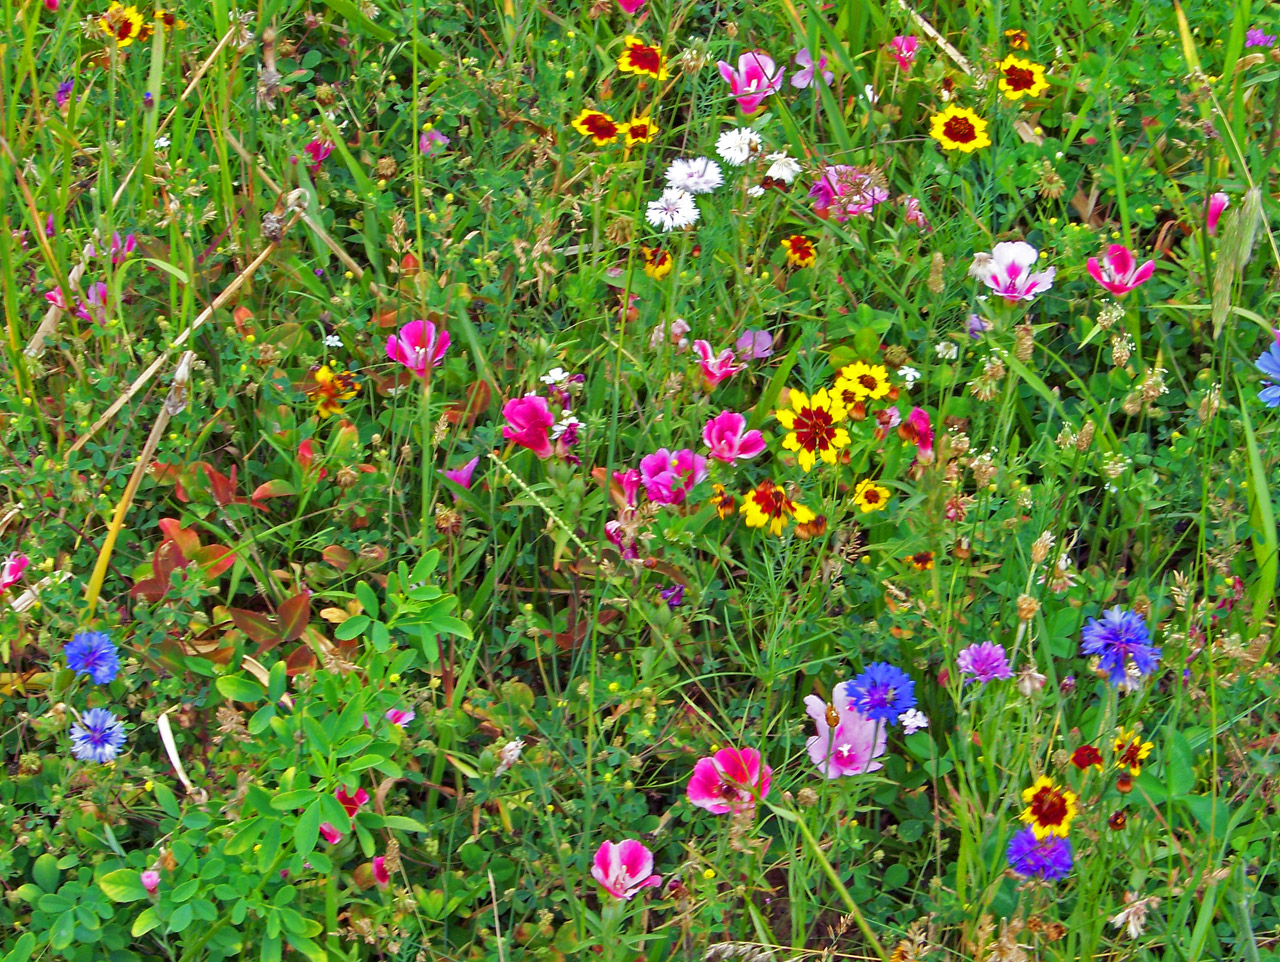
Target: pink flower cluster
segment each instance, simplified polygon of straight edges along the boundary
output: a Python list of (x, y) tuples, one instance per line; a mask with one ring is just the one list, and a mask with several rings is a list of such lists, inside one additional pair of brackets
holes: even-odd
[[(785, 72), (770, 55), (760, 50), (751, 50), (739, 56), (736, 67), (725, 61), (718, 61), (717, 66), (722, 77), (730, 86), (731, 93), (744, 114), (752, 114), (759, 110), (769, 95), (778, 92), (783, 85)], [(834, 81), (834, 72), (828, 69), (828, 59), (822, 54), (815, 64), (812, 51), (804, 49), (795, 54), (794, 63), (800, 68), (791, 75), (791, 85), (799, 90), (813, 86), (816, 76), (820, 74), (827, 87)]]
[(844, 222), (850, 218), (859, 216), (870, 217), (876, 206), (889, 199), (888, 189), (877, 184), (871, 175), (851, 165), (827, 165), (818, 179), (810, 189), (808, 196), (814, 199), (815, 213), (824, 218), (832, 211), (838, 222)]

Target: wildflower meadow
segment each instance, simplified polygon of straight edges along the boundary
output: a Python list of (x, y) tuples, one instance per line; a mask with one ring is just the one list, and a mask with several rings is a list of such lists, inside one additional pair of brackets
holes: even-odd
[(4, 322), (0, 442), (0, 960), (648, 962), (1184, 962), (1280, 960), (1280, 529), (1280, 6), (1261, 0), (942, 0), (765, 0), (757, 4), (679, 0), (269, 0), (153, 6), (134, 0), (4, 0), (0, 54), (0, 291)]

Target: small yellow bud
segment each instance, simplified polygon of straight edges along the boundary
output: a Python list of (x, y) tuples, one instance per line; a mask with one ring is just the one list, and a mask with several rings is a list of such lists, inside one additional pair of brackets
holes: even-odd
[(401, 679), (401, 675), (398, 673), (391, 673), (388, 677), (388, 681), (393, 684), (399, 682)]
[(576, 74), (573, 69), (569, 69), (565, 71), (565, 78), (569, 80), (573, 80), (576, 78)]
[(702, 874), (704, 879), (711, 880), (715, 878), (717, 873), (713, 868), (707, 867), (709, 868), (704, 869)]
[(256, 336), (253, 334), (246, 334), (245, 340), (247, 344), (252, 344), (256, 342)]

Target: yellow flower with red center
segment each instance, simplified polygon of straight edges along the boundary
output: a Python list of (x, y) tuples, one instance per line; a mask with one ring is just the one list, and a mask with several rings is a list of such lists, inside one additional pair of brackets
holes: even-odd
[(672, 270), (673, 260), (670, 253), (660, 248), (641, 247), (644, 263), (644, 270), (647, 275), (655, 280), (659, 280), (666, 276)]
[(123, 48), (138, 40), (145, 39), (150, 31), (144, 23), (144, 18), (135, 6), (125, 6), (118, 2), (113, 2), (103, 16), (97, 20), (98, 27), (115, 41), (118, 47)]
[(335, 372), (327, 365), (320, 365), (311, 372), (315, 383), (307, 389), (308, 396), (316, 405), (319, 416), (323, 418), (343, 412), (343, 402), (356, 396), (360, 387), (354, 375), (348, 372)]
[(853, 496), (854, 503), (865, 513), (882, 510), (886, 507), (891, 496), (890, 492), (886, 487), (876, 484), (872, 479), (864, 479), (856, 486)]
[(846, 418), (843, 404), (824, 389), (815, 392), (811, 397), (793, 388), (789, 393), (791, 408), (778, 410), (774, 416), (789, 432), (783, 442), (783, 449), (797, 452), (798, 463), (806, 473), (813, 468), (818, 458), (830, 464), (836, 463), (838, 449), (848, 445), (851, 439), (847, 431), (838, 425)]
[(660, 131), (658, 127), (651, 122), (649, 118), (645, 117), (635, 118), (621, 125), (619, 129), (620, 134), (625, 138), (625, 145), (629, 147), (652, 142)]
[(987, 122), (971, 110), (953, 105), (932, 117), (930, 134), (946, 150), (958, 150), (967, 153), (990, 146), (992, 142), (987, 134)]
[(175, 29), (182, 30), (187, 27), (186, 22), (178, 18), (173, 11), (162, 9), (156, 10), (156, 19), (160, 20), (167, 29)]
[(1150, 754), (1154, 744), (1149, 741), (1144, 741), (1135, 732), (1122, 730), (1114, 741), (1115, 762), (1120, 769), (1127, 769), (1130, 775), (1136, 777), (1141, 773), (1142, 763)]
[(1022, 797), (1027, 806), (1019, 817), (1031, 827), (1038, 841), (1052, 835), (1066, 837), (1077, 810), (1077, 796), (1071, 791), (1057, 784), (1050, 778), (1042, 776), (1029, 788), (1023, 791)]
[(571, 122), (571, 126), (585, 137), (589, 137), (598, 147), (617, 141), (622, 128), (608, 114), (600, 111), (584, 108), (576, 118)]
[(734, 497), (726, 493), (724, 485), (716, 483), (711, 486), (714, 492), (710, 502), (716, 509), (718, 516), (722, 519), (726, 518), (733, 514), (736, 509), (736, 502)]
[(763, 527), (767, 524), (772, 535), (780, 535), (792, 517), (799, 524), (807, 524), (814, 521), (817, 516), (810, 509), (790, 499), (782, 487), (767, 479), (745, 495), (742, 510), (744, 520), (747, 527)]
[(1024, 97), (1037, 98), (1049, 89), (1050, 85), (1046, 78), (1044, 67), (1031, 61), (1022, 59), (1010, 54), (996, 66), (1000, 76), (998, 87), (1007, 99), (1015, 101)]
[(909, 556), (907, 560), (915, 570), (920, 571), (930, 570), (934, 568), (934, 553), (931, 551), (922, 551)]
[(624, 39), (624, 49), (617, 62), (619, 72), (648, 76), (660, 81), (667, 79), (666, 61), (662, 54), (661, 45), (646, 45), (641, 39), (628, 34)]
[(781, 245), (786, 254), (787, 262), (793, 266), (804, 267), (814, 265), (816, 258), (816, 246), (814, 241), (802, 235), (792, 235), (782, 240)]
[(891, 386), (886, 367), (882, 365), (870, 365), (865, 362), (858, 361), (841, 369), (834, 389), (846, 406), (858, 400), (876, 400), (885, 396), (890, 392)]
[(1004, 30), (1004, 34), (1011, 49), (1024, 50), (1029, 50), (1029, 39), (1026, 30), (1016, 28)]

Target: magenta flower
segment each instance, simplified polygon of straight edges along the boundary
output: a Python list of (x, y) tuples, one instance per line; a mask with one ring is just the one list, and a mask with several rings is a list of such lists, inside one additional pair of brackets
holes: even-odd
[[(459, 468), (441, 470), (441, 475), (459, 485), (465, 489), (470, 490), (475, 470), (478, 465), (480, 459), (478, 455)], [(458, 498), (455, 493), (452, 498), (457, 502)]]
[(434, 129), (423, 132), (419, 140), (419, 149), (422, 154), (430, 156), (448, 147), (451, 142), (449, 137)]
[(757, 801), (767, 796), (771, 785), (772, 769), (762, 761), (759, 751), (752, 748), (726, 748), (697, 761), (687, 787), (687, 795), (691, 803), (714, 814), (726, 814), (732, 811), (754, 810)]
[(596, 881), (613, 897), (620, 900), (629, 900), (642, 889), (659, 886), (661, 878), (652, 872), (654, 861), (651, 851), (638, 840), (628, 839), (617, 843), (604, 841), (595, 854), (591, 872)]
[(343, 837), (343, 833), (329, 822), (323, 822), (319, 827), (319, 832), (326, 842), (331, 845), (339, 843)]
[(896, 59), (901, 70), (905, 73), (911, 71), (919, 46), (918, 38), (913, 35), (897, 35), (890, 42), (891, 53)]
[(907, 223), (917, 226), (922, 231), (927, 233), (930, 229), (929, 221), (922, 211), (919, 199), (912, 196), (902, 196), (901, 201), (905, 209), (904, 218)]
[(545, 399), (534, 393), (507, 401), (502, 412), (508, 424), (502, 428), (502, 434), (505, 439), (532, 450), (541, 459), (548, 459), (554, 452), (547, 433), (555, 425), (555, 417), (551, 412)]
[(1230, 201), (1229, 196), (1223, 192), (1216, 192), (1209, 197), (1207, 208), (1207, 228), (1210, 236), (1215, 236), (1219, 220), (1223, 212), (1229, 207)]
[(619, 5), (623, 11), (629, 15), (635, 15), (645, 4), (648, 0), (618, 0)]
[(639, 555), (635, 540), (625, 538), (625, 528), (621, 521), (613, 520), (606, 523), (605, 528), (606, 538), (617, 547), (624, 560), (637, 560)]
[(774, 353), (773, 346), (774, 336), (765, 330), (749, 329), (740, 336), (734, 344), (738, 354), (746, 361), (770, 357)]
[(822, 174), (810, 189), (808, 196), (815, 199), (815, 211), (821, 216), (826, 216), (827, 209), (834, 208), (836, 220), (842, 223), (852, 216), (863, 216), (870, 217), (875, 207), (889, 198), (889, 193), (886, 188), (877, 185), (870, 175), (851, 165), (826, 165)]
[(900, 423), (898, 427), (899, 435), (903, 440), (916, 445), (920, 459), (926, 462), (932, 459), (934, 435), (930, 417), (927, 411), (918, 407), (913, 407), (905, 422)]
[(439, 367), (443, 362), (445, 353), (450, 345), (450, 335), (442, 329), (438, 330), (433, 322), (419, 319), (408, 322), (395, 335), (388, 338), (386, 352), (390, 359), (399, 362), (420, 378), (426, 379), (429, 368)]
[(1123, 245), (1113, 244), (1108, 249), (1105, 255), (1105, 264), (1100, 264), (1098, 258), (1089, 258), (1087, 262), (1088, 272), (1097, 282), (1114, 295), (1121, 296), (1139, 286), (1149, 279), (1154, 271), (1154, 260), (1149, 260), (1139, 266), (1136, 262), (1133, 252)]
[(1013, 676), (1007, 655), (1003, 647), (990, 641), (979, 644), (974, 644), (960, 651), (957, 655), (957, 667), (962, 675), (966, 675), (965, 684), (975, 679), (984, 684), (997, 679), (1008, 679)]
[(357, 788), (354, 793), (349, 793), (343, 788), (339, 788), (335, 793), (335, 797), (349, 816), (353, 818), (360, 808), (369, 802), (370, 797), (367, 791), (362, 788)]
[(638, 491), (641, 483), (641, 473), (638, 469), (632, 468), (625, 471), (614, 472), (614, 480), (618, 483), (622, 490), (627, 505), (632, 507), (636, 505)]
[(832, 84), (834, 77), (834, 72), (827, 69), (828, 61), (825, 55), (821, 55), (815, 68), (811, 51), (803, 49), (794, 56), (794, 63), (803, 69), (793, 72), (790, 83), (797, 89), (806, 89), (814, 83), (815, 70), (821, 73), (822, 78), (828, 87)]
[(770, 56), (761, 51), (750, 51), (739, 56), (737, 70), (724, 60), (717, 63), (721, 76), (730, 84), (733, 95), (744, 114), (751, 114), (758, 110), (768, 95), (777, 91), (783, 82), (783, 71)]
[(833, 730), (829, 724), (827, 703), (814, 694), (804, 698), (808, 713), (816, 724), (816, 734), (808, 739), (806, 745), (811, 759), (822, 775), (829, 779), (875, 771), (883, 767), (876, 759), (884, 754), (887, 743), (887, 727), (866, 717), (851, 705), (846, 684), (837, 684), (832, 695), (832, 704), (839, 721)]
[(1267, 34), (1260, 28), (1255, 27), (1247, 31), (1245, 37), (1245, 49), (1253, 47), (1270, 47), (1274, 45), (1277, 39), (1276, 35), (1271, 35)]
[(682, 449), (672, 452), (664, 447), (640, 461), (640, 476), (649, 499), (660, 504), (678, 504), (683, 502), (689, 490), (708, 476), (706, 459), (689, 449)]
[(140, 880), (148, 894), (152, 896), (156, 895), (161, 880), (161, 876), (159, 872), (155, 870), (145, 870), (140, 875)]
[(1033, 300), (1038, 294), (1051, 288), (1056, 271), (1053, 267), (1041, 272), (1033, 272), (1029, 270), (1039, 261), (1035, 248), (1023, 241), (997, 243), (980, 275), (985, 284), (1009, 303)]
[(25, 570), (29, 564), (28, 556), (18, 552), (10, 554), (0, 565), (0, 591), (17, 583), (22, 577)]
[(726, 463), (731, 463), (739, 459), (750, 459), (764, 451), (766, 446), (760, 430), (746, 431), (746, 419), (742, 414), (725, 410), (709, 420), (704, 427), (703, 440), (710, 450), (710, 457)]
[(321, 140), (317, 139), (312, 141), (305, 146), (304, 150), (312, 159), (311, 171), (313, 174), (319, 171), (321, 164), (331, 153), (334, 147), (333, 143), (326, 140)]
[(376, 856), (371, 861), (372, 874), (375, 882), (379, 889), (387, 889), (390, 885), (390, 875), (385, 863), (385, 856)]
[(416, 712), (412, 709), (405, 709), (394, 708), (386, 710), (385, 717), (391, 724), (402, 728), (416, 717)]
[(96, 282), (86, 287), (86, 301), (79, 304), (76, 311), (76, 316), (87, 322), (104, 325), (107, 319), (109, 290), (106, 284), (102, 282)]
[(707, 389), (711, 390), (724, 380), (745, 369), (747, 364), (736, 364), (736, 358), (732, 350), (726, 349), (715, 356), (709, 343), (703, 340), (695, 340), (692, 345), (697, 356), (707, 385)]

